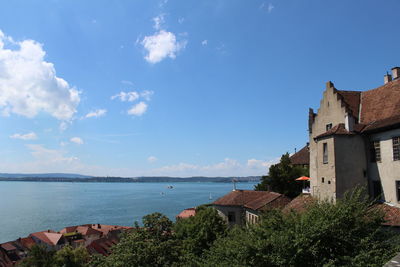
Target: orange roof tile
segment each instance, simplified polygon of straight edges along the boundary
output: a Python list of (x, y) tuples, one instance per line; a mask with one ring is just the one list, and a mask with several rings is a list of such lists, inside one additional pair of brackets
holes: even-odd
[(47, 230), (49, 231), (38, 232), (30, 234), (30, 236), (33, 236), (50, 245), (57, 245), (57, 244), (63, 236), (62, 234), (54, 232), (55, 231)]
[(188, 218), (192, 216), (195, 216), (196, 214), (196, 209), (194, 208), (189, 208), (184, 210), (175, 217), (177, 218)]

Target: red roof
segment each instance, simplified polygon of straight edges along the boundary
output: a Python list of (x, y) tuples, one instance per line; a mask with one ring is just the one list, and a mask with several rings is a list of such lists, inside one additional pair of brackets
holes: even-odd
[(84, 236), (89, 235), (102, 235), (103, 233), (101, 231), (94, 229), (90, 226), (91, 227), (87, 226), (78, 226), (76, 229), (76, 231)]
[(192, 216), (195, 216), (196, 214), (196, 209), (194, 208), (189, 208), (184, 210), (175, 217), (177, 218), (181, 218), (179, 219), (188, 218)]
[(37, 232), (29, 235), (35, 237), (48, 244), (54, 246), (52, 245), (57, 245), (60, 240), (63, 236), (62, 234), (54, 232), (55, 231), (47, 230), (49, 231)]
[[(290, 202), (290, 199), (283, 195), (275, 192), (267, 191), (240, 190), (235, 190), (213, 202), (214, 205), (227, 206), (238, 206), (245, 207), (250, 209), (257, 210), (267, 208), (279, 208), (286, 204)], [(276, 201), (279, 199), (284, 201)]]
[(4, 250), (9, 251), (16, 250), (16, 247), (10, 242), (6, 242), (8, 243), (4, 243), (0, 245)]
[(19, 239), (19, 241), (23, 247), (30, 249), (34, 244), (35, 246), (35, 244), (34, 240), (30, 237), (25, 237), (27, 238), (23, 238)]
[(384, 212), (384, 217), (385, 223), (384, 221), (383, 225), (400, 227), (400, 208), (398, 208), (385, 203), (381, 204), (377, 204), (374, 206), (380, 209)]
[(336, 94), (337, 93), (339, 98), (343, 101), (351, 115), (356, 118), (360, 117), (359, 116), (359, 109), (361, 96), (361, 92), (359, 91), (348, 91), (336, 90)]

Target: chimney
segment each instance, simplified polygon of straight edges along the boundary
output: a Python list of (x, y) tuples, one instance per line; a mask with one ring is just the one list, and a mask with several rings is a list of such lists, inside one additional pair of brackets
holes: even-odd
[(400, 67), (393, 67), (392, 70), (392, 74), (393, 80), (400, 78)]
[(392, 81), (392, 75), (388, 74), (387, 72), (386, 75), (384, 77), (384, 84), (386, 84), (391, 81)]

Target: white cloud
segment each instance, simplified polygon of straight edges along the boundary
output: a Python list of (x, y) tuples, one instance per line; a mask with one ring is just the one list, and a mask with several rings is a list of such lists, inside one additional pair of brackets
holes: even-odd
[(161, 29), (163, 24), (164, 24), (165, 21), (164, 16), (165, 16), (164, 14), (160, 14), (160, 15), (153, 18), (154, 24), (154, 29), (159, 30)]
[(181, 24), (185, 21), (185, 18), (181, 17), (183, 18), (179, 18), (178, 21), (178, 23)]
[(62, 121), (59, 125), (59, 130), (62, 132), (66, 130), (68, 127), (69, 125), (70, 124), (65, 121)]
[(141, 97), (148, 101), (150, 101), (151, 98), (154, 93), (153, 91), (146, 90), (140, 93), (140, 95)]
[(155, 156), (151, 156), (147, 158), (147, 160), (149, 163), (153, 163), (157, 161), (158, 160)]
[(93, 118), (91, 117), (96, 118), (101, 117), (105, 115), (107, 111), (106, 109), (99, 109), (92, 111), (87, 114), (86, 114), (85, 118)]
[(255, 176), (264, 175), (268, 173), (268, 167), (280, 161), (276, 159), (269, 161), (265, 161), (254, 159), (249, 159), (244, 163), (238, 162), (240, 161), (233, 159), (227, 158), (223, 161), (218, 163), (207, 165), (201, 165), (186, 163), (182, 162), (175, 165), (170, 165), (155, 169), (150, 172), (149, 175), (166, 175), (186, 177), (191, 176)]
[(21, 134), (17, 133), (10, 136), (10, 138), (14, 139), (29, 140), (33, 140), (37, 139), (37, 135), (33, 132), (32, 132), (25, 134)]
[(260, 5), (260, 9), (263, 10), (268, 11), (266, 12), (271, 13), (274, 8), (275, 8), (272, 3), (268, 3), (268, 4), (265, 2), (264, 2)]
[(204, 40), (200, 43), (204, 46), (206, 46), (208, 44), (208, 40)]
[(77, 137), (72, 137), (70, 140), (70, 142), (72, 142), (76, 144), (80, 145), (84, 144), (83, 140), (81, 138)]
[(139, 116), (143, 115), (147, 110), (148, 105), (144, 102), (142, 101), (137, 104), (133, 106), (132, 107), (132, 108), (128, 110), (128, 114), (130, 115)]
[(150, 63), (154, 64), (159, 62), (168, 57), (172, 59), (176, 59), (176, 54), (181, 50), (185, 48), (187, 41), (185, 40), (181, 41), (177, 41), (175, 34), (164, 30), (160, 30), (153, 35), (145, 36), (141, 43), (147, 51), (147, 55), (145, 56), (145, 60)]
[[(60, 120), (70, 120), (76, 112), (76, 109), (80, 101), (80, 92), (71, 86), (63, 79), (56, 76), (56, 71), (53, 64), (44, 60), (46, 53), (43, 49), (42, 45), (33, 40), (24, 40), (20, 42), (14, 42), (11, 37), (7, 37), (0, 29), (0, 110), (3, 115), (8, 116), (13, 113), (30, 118), (35, 117), (38, 113), (43, 112), (47, 113)], [(16, 49), (7, 49), (5, 44), (10, 44)]]
[(65, 157), (63, 152), (58, 150), (46, 149), (48, 148), (43, 147), (43, 145), (35, 144), (27, 144), (29, 145), (25, 145), (31, 150), (31, 155), (37, 160), (48, 163), (70, 163), (78, 159), (77, 157)]
[(124, 92), (122, 90), (120, 93), (115, 95), (111, 97), (112, 100), (116, 99), (116, 98), (123, 102), (132, 102), (136, 100), (140, 97), (139, 93), (135, 91), (128, 92)]

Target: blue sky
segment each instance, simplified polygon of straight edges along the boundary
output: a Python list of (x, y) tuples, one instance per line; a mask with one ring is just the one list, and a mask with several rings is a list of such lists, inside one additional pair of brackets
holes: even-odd
[(1, 155), (0, 172), (71, 172), (94, 175), (145, 176), (156, 175), (183, 176), (205, 175), (210, 176), (241, 176), (266, 174), (269, 165), (277, 161), (281, 154), (301, 148), (307, 141), (307, 119), (309, 107), (317, 108), (326, 82), (330, 80), (341, 90), (364, 90), (381, 86), (386, 71), (400, 63), (398, 25), (400, 0), (375, 1), (223, 0), (60, 1), (39, 1), (1, 1), (0, 16), (0, 128)]

